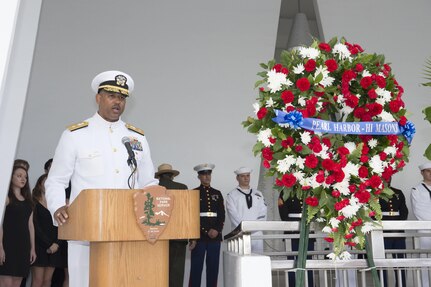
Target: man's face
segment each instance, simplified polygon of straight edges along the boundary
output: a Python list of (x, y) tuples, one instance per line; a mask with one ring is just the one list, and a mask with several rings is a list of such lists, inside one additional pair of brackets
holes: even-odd
[(237, 175), (237, 180), (239, 184), (240, 187), (248, 187), (250, 183), (250, 173), (245, 173)]
[(98, 112), (101, 117), (107, 121), (114, 122), (118, 121), (125, 108), (126, 102), (126, 97), (120, 93), (110, 92), (102, 90), (96, 96), (96, 101), (99, 107)]
[(422, 177), (423, 175), (423, 180), (428, 183), (431, 183), (431, 168), (429, 169), (424, 169), (421, 171)]
[(202, 185), (206, 186), (210, 186), (211, 180), (211, 172), (206, 172), (198, 174), (198, 178), (200, 181)]

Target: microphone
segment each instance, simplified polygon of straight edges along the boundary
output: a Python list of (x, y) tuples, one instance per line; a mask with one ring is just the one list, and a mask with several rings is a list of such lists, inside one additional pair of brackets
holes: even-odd
[(137, 165), (135, 157), (135, 153), (134, 153), (130, 144), (130, 138), (126, 136), (125, 135), (122, 139), (122, 142), (125, 146), (127, 150), (129, 157), (127, 161), (128, 165), (129, 165), (133, 164), (136, 168)]

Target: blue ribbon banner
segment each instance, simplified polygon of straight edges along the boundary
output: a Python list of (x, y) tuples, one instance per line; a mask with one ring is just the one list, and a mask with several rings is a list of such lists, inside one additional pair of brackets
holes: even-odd
[(287, 113), (279, 110), (275, 110), (276, 117), (271, 120), (279, 124), (287, 124), (292, 128), (296, 129), (300, 127), (301, 128), (314, 131), (314, 132), (334, 134), (346, 134), (369, 135), (396, 135), (403, 134), (410, 144), (415, 132), (415, 127), (411, 122), (407, 122), (405, 126), (401, 126), (396, 122), (335, 122), (312, 118), (303, 118), (302, 114), (298, 111), (294, 111)]

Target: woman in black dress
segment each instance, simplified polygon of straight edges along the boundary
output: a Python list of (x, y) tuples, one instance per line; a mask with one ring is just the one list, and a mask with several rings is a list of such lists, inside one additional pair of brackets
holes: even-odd
[(8, 197), (6, 201), (6, 208), (0, 234), (0, 243), (3, 243), (0, 247), (0, 286), (5, 287), (19, 287), (23, 278), (27, 276), (31, 265), (36, 260), (34, 233), (32, 206), (27, 170), (20, 166), (14, 166), (8, 193)]
[(37, 258), (32, 267), (32, 287), (50, 287), (54, 271), (56, 267), (61, 268), (66, 268), (66, 257), (64, 253), (64, 242), (58, 239), (57, 235), (58, 233), (57, 227), (54, 226), (51, 215), (47, 207), (44, 184), (48, 174), (44, 174), (40, 176), (32, 193), (33, 202), (35, 206), (33, 218), (35, 229), (35, 245)]

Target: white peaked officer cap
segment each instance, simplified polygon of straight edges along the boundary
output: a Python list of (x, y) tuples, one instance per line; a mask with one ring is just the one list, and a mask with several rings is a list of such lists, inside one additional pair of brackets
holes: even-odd
[(134, 82), (130, 75), (120, 71), (112, 70), (110, 71), (106, 71), (99, 74), (94, 78), (91, 84), (92, 90), (97, 94), (101, 88), (109, 92), (113, 92), (120, 93), (127, 97), (131, 94), (134, 88)]
[(419, 164), (419, 168), (421, 171), (425, 169), (431, 169), (431, 162), (427, 162), (425, 163), (424, 163), (420, 165)]
[(213, 164), (206, 163), (204, 164), (200, 164), (194, 167), (194, 170), (199, 173), (199, 172), (208, 171), (212, 171), (215, 167), (215, 165)]
[(251, 173), (252, 171), (252, 169), (247, 167), (241, 167), (239, 168), (233, 172), (237, 175), (248, 173)]

